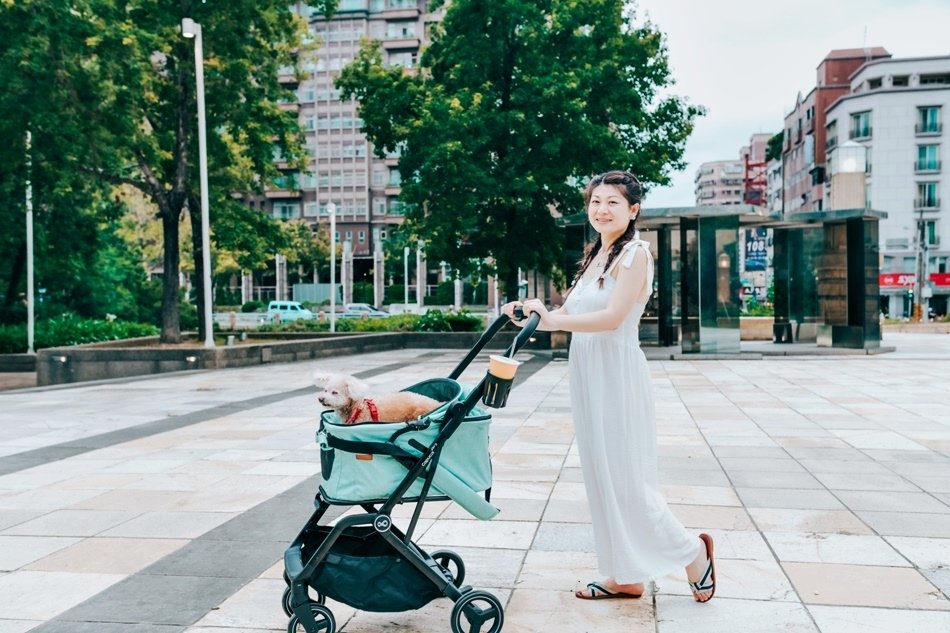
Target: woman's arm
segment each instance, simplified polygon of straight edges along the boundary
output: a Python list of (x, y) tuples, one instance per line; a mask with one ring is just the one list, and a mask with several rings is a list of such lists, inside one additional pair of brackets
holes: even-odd
[[(617, 268), (616, 286), (606, 307), (598, 311), (581, 314), (569, 314), (561, 310), (546, 312), (535, 309), (536, 305), (530, 302), (527, 307), (531, 310), (541, 312), (541, 329), (550, 330), (562, 330), (574, 332), (596, 332), (613, 330), (619, 327), (629, 314), (635, 303), (643, 303), (649, 296), (646, 284), (648, 273), (648, 254), (641, 248), (635, 248), (632, 265), (628, 267), (622, 262)], [(625, 260), (629, 255), (625, 253), (623, 256)]]
[[(526, 319), (519, 320), (515, 320), (513, 313), (515, 308), (519, 308), (523, 306), (523, 303), (519, 301), (513, 301), (502, 306), (501, 311), (508, 316), (515, 325), (522, 328), (526, 322)], [(547, 315), (560, 314), (567, 314), (567, 313), (563, 305), (546, 313)], [(544, 321), (542, 320), (536, 330), (547, 331), (554, 331), (558, 329), (554, 327), (546, 327)]]

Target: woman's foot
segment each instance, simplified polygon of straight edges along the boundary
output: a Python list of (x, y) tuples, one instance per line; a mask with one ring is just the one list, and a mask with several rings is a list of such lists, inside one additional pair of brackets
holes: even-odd
[(575, 597), (587, 600), (614, 599), (630, 599), (639, 598), (643, 595), (644, 589), (644, 583), (622, 584), (616, 583), (613, 578), (600, 582), (592, 582), (588, 584), (586, 588), (575, 592)]
[(704, 533), (699, 536), (702, 545), (696, 558), (686, 568), (686, 573), (694, 598), (698, 602), (705, 602), (712, 598), (715, 592), (715, 583), (716, 579), (712, 537)]

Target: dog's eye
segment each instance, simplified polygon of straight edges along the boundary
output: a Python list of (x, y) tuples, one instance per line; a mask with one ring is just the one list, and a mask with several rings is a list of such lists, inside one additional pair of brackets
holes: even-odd
[(330, 392), (333, 395), (338, 395), (339, 393), (338, 391), (334, 390)]

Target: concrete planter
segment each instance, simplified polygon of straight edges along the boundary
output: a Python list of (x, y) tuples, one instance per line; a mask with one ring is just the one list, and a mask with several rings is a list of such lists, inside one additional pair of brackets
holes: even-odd
[(750, 317), (742, 316), (740, 319), (740, 340), (773, 340), (773, 331), (774, 317), (770, 316), (764, 317)]
[[(122, 342), (44, 349), (39, 351), (36, 358), (37, 385), (41, 386), (188, 370), (251, 366), (268, 363), (293, 362), (327, 357), (367, 353), (406, 348), (467, 349), (474, 347), (481, 333), (397, 333), (360, 334), (346, 333), (310, 335), (296, 333), (284, 335), (267, 334), (268, 341), (210, 348), (196, 347), (157, 347), (157, 338), (140, 339), (130, 344)], [(485, 349), (505, 349), (512, 341), (516, 332), (499, 332)], [(550, 337), (545, 333), (538, 333), (532, 347), (546, 349), (550, 347)]]
[(36, 356), (29, 354), (0, 354), (0, 372), (31, 372), (35, 371), (36, 365)]

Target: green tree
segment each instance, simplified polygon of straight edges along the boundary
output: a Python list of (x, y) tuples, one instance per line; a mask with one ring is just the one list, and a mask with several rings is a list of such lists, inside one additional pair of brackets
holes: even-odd
[(429, 260), (448, 262), (463, 275), (473, 270), (472, 262), (489, 256), (510, 297), (517, 292), (517, 268), (558, 271), (562, 265), (562, 242), (554, 215), (572, 213), (581, 205), (579, 186), (590, 174), (617, 167), (632, 169), (646, 185), (668, 183), (670, 171), (681, 167), (685, 142), (701, 109), (676, 96), (661, 96), (672, 83), (662, 34), (648, 22), (637, 20), (632, 3), (616, 0), (454, 0), (446, 4), (444, 21), (433, 29), (432, 43), (423, 53), (418, 71), (388, 66), (378, 42), (366, 42), (357, 58), (336, 81), (345, 98), (358, 98), (365, 131), (379, 156), (398, 150), (408, 229), (427, 240)]
[[(274, 153), (275, 142), (286, 164), (292, 168), (302, 157), (297, 114), (280, 106), (294, 96), (280, 84), (280, 73), (293, 73), (294, 55), (303, 43), (304, 25), (282, 0), (231, 0), (224, 2), (137, 0), (76, 0), (66, 3), (49, 0), (2, 0), (6, 54), (12, 63), (0, 63), (0, 73), (16, 75), (16, 91), (4, 99), (1, 114), (13, 113), (14, 129), (29, 129), (51, 147), (37, 150), (55, 169), (44, 191), (77, 190), (68, 184), (84, 179), (100, 187), (126, 185), (142, 191), (155, 206), (162, 223), (163, 273), (161, 337), (166, 343), (180, 340), (178, 303), (179, 243), (180, 223), (186, 208), (191, 219), (196, 277), (201, 298), (198, 161), (193, 41), (181, 37), (181, 19), (189, 17), (202, 26), (208, 139), (209, 187), (213, 236), (216, 247), (234, 251), (247, 260), (258, 259), (282, 246), (284, 233), (268, 218), (248, 210), (232, 193), (259, 191), (279, 175)], [(319, 11), (333, 12), (338, 0), (316, 0), (308, 4)], [(32, 35), (27, 42), (19, 42), (21, 28)], [(40, 98), (29, 93), (40, 86)]]
[(784, 129), (770, 138), (767, 145), (766, 158), (767, 161), (776, 160), (781, 160), (782, 150), (784, 139)]

